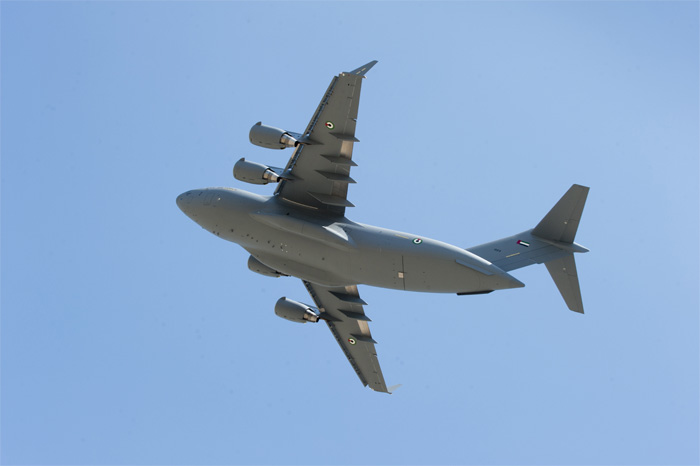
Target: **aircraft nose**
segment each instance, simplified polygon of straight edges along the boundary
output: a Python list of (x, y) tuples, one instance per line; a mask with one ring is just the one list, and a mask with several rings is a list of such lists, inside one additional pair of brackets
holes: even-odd
[(177, 205), (183, 213), (189, 215), (189, 211), (192, 204), (193, 200), (196, 196), (194, 191), (190, 190), (179, 195), (176, 200)]

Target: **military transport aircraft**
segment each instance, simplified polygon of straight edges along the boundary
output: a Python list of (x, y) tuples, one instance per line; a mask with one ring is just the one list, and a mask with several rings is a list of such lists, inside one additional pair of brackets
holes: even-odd
[(296, 133), (257, 123), (250, 130), (250, 143), (270, 149), (295, 148), (286, 166), (282, 169), (242, 159), (235, 164), (233, 174), (236, 179), (253, 184), (278, 184), (273, 196), (263, 196), (233, 188), (210, 188), (187, 191), (177, 197), (177, 205), (191, 219), (218, 237), (238, 244), (251, 254), (247, 263), (250, 270), (270, 277), (293, 276), (301, 279), (313, 301), (313, 306), (282, 297), (275, 304), (276, 315), (294, 322), (325, 322), (363, 384), (376, 391), (389, 393), (378, 360), (372, 335), (358, 290), (360, 284), (401, 290), (469, 295), (525, 286), (507, 272), (536, 263), (545, 264), (570, 310), (584, 313), (573, 253), (589, 251), (574, 241), (589, 188), (574, 184), (534, 228), (509, 237), (466, 249), (421, 236), (353, 222), (345, 216), (346, 208), (354, 206), (347, 198), (349, 184), (356, 182), (348, 175), (355, 164), (352, 157), (361, 86), (364, 76), (377, 62), (373, 61), (361, 67), (333, 78), (305, 131)]

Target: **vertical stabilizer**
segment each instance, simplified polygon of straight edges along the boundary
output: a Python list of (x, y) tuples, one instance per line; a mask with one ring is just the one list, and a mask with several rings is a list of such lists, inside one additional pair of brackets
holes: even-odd
[(563, 243), (573, 243), (580, 221), (589, 190), (589, 188), (581, 185), (574, 184), (532, 231), (533, 234), (542, 238)]
[(545, 265), (567, 305), (569, 309), (576, 312), (584, 313), (581, 292), (573, 252), (586, 252), (584, 247), (573, 248), (574, 241), (587, 197), (589, 191), (588, 187), (574, 184), (539, 223), (532, 231), (532, 235), (550, 241), (560, 249), (565, 250), (571, 247), (570, 252), (562, 257), (545, 261)]

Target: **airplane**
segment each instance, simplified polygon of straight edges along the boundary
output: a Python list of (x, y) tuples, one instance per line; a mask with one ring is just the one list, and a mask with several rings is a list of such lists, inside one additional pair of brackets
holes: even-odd
[(314, 304), (310, 305), (283, 297), (276, 302), (274, 310), (279, 317), (299, 323), (324, 321), (362, 383), (379, 392), (391, 393), (394, 387), (388, 388), (381, 370), (363, 301), (358, 291), (358, 284), (407, 291), (473, 295), (525, 286), (508, 272), (529, 265), (544, 263), (570, 310), (584, 313), (574, 254), (589, 251), (574, 241), (589, 188), (574, 184), (535, 227), (511, 236), (469, 248), (464, 248), (422, 236), (354, 222), (346, 217), (346, 209), (354, 206), (348, 199), (348, 186), (356, 182), (349, 175), (352, 167), (357, 165), (352, 158), (354, 144), (359, 141), (355, 136), (361, 86), (366, 74), (378, 61), (372, 61), (352, 71), (341, 73), (333, 78), (304, 132), (297, 133), (257, 123), (249, 130), (250, 143), (261, 147), (278, 150), (294, 148), (285, 168), (273, 167), (241, 158), (234, 166), (233, 175), (238, 180), (256, 185), (276, 184), (274, 195), (264, 196), (230, 187), (190, 190), (176, 197), (177, 206), (192, 220), (216, 236), (239, 245), (249, 253), (248, 266), (250, 270), (268, 277), (292, 276), (301, 279)]

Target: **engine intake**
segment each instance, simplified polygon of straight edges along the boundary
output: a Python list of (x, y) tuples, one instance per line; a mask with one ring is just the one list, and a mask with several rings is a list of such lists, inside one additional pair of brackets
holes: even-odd
[(301, 136), (281, 129), (265, 125), (258, 121), (250, 130), (249, 137), (251, 143), (258, 146), (273, 149), (284, 149), (288, 147), (296, 147), (299, 143), (297, 137)]
[(282, 297), (277, 302), (275, 306), (275, 314), (283, 318), (297, 323), (318, 322), (320, 315), (315, 308), (302, 303), (287, 299), (286, 297)]
[(267, 184), (271, 182), (280, 182), (283, 178), (274, 171), (271, 167), (258, 163), (244, 160), (246, 158), (242, 158), (234, 165), (233, 174), (235, 178), (246, 183), (257, 184)]

